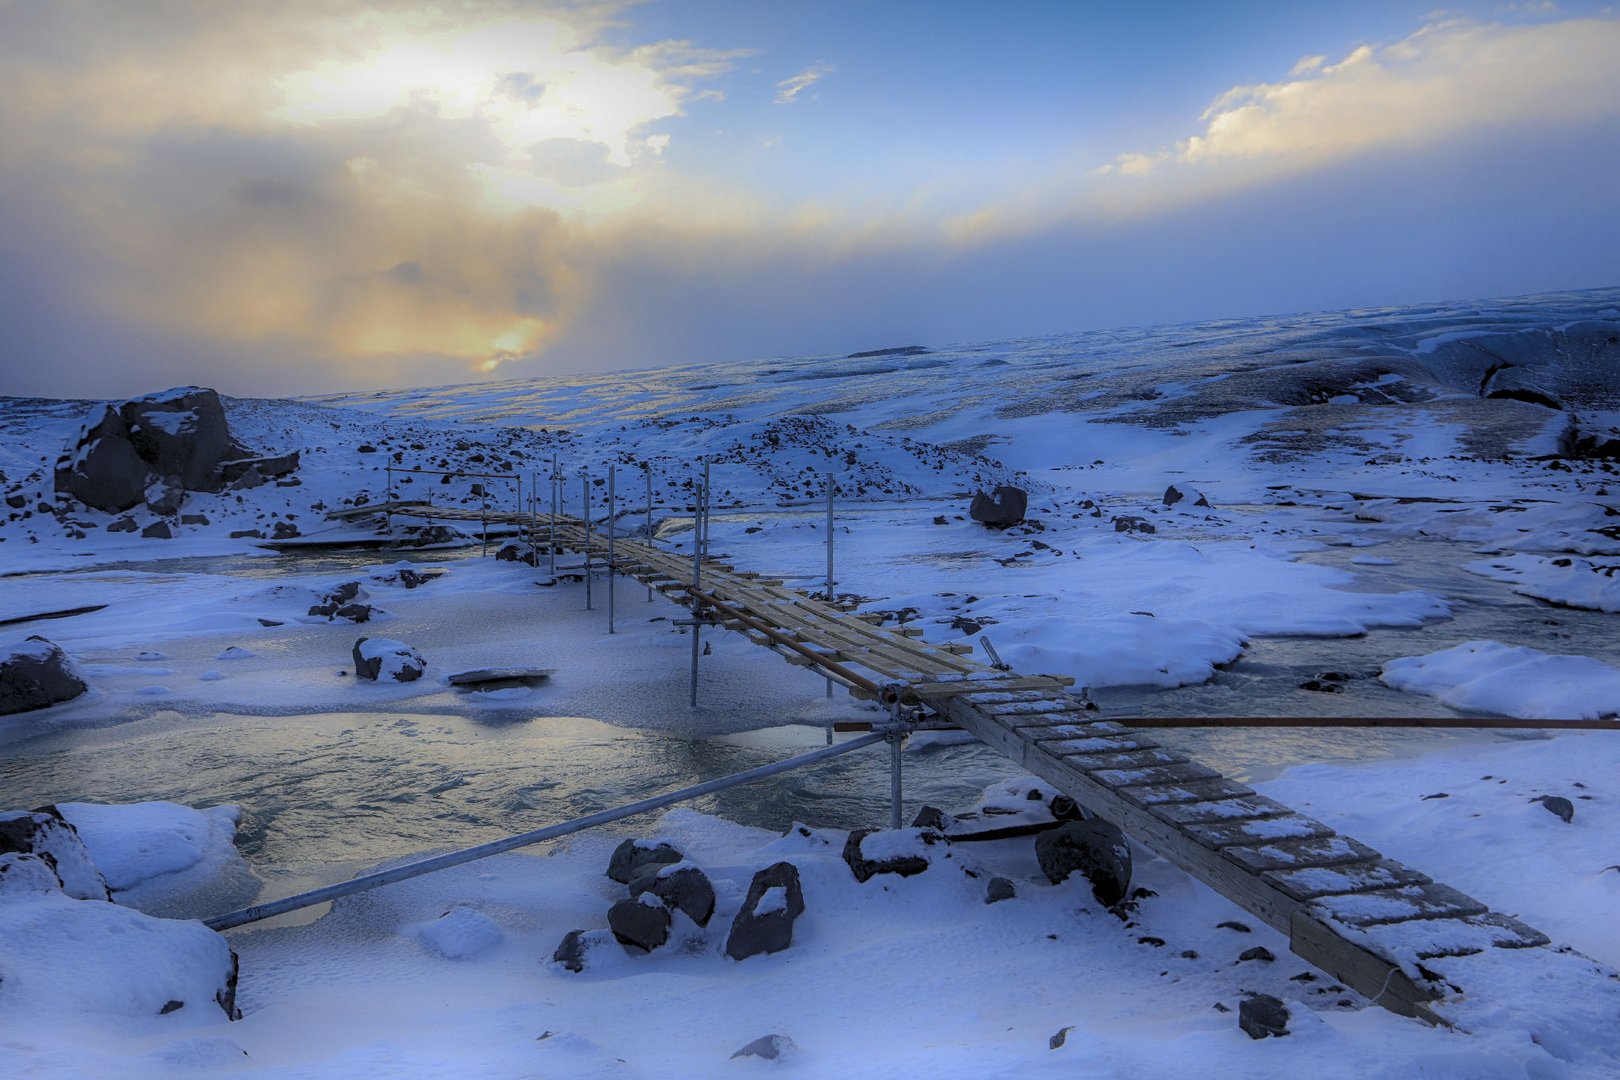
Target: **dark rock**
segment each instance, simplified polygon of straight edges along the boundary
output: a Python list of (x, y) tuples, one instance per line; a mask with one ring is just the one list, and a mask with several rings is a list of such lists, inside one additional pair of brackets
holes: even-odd
[(975, 494), (970, 505), (970, 515), (974, 520), (995, 528), (1007, 528), (1023, 521), (1027, 506), (1027, 493), (1019, 488), (1003, 485), (995, 488), (991, 496), (981, 491)]
[(401, 642), (389, 639), (372, 639), (361, 636), (352, 648), (356, 677), (376, 681), (385, 674), (399, 683), (417, 680), (425, 670), (426, 662), (417, 651)]
[(1008, 878), (1001, 876), (995, 876), (988, 881), (985, 903), (992, 904), (1016, 897), (1016, 891), (1014, 883)]
[(149, 480), (150, 468), (137, 452), (125, 422), (117, 409), (108, 405), (93, 413), (80, 430), (75, 443), (56, 464), (54, 478), (55, 492), (71, 496), (88, 506), (111, 513), (126, 511), (140, 502)]
[(1059, 1029), (1056, 1033), (1049, 1037), (1048, 1045), (1050, 1050), (1056, 1050), (1062, 1048), (1066, 1043), (1067, 1034), (1074, 1029), (1073, 1024)]
[(264, 537), (262, 533), (259, 529), (245, 529), (243, 530), (234, 530), (229, 533), (230, 538), (254, 538), (256, 539)]
[(1128, 515), (1121, 515), (1113, 518), (1112, 522), (1116, 532), (1133, 532), (1147, 534), (1156, 533), (1156, 526), (1140, 516)]
[(145, 538), (173, 539), (173, 533), (167, 522), (157, 521), (150, 524), (141, 530), (140, 535)]
[(847, 359), (855, 359), (898, 356), (930, 355), (931, 350), (924, 346), (918, 345), (899, 346), (856, 352), (847, 355)]
[(933, 518), (933, 524), (937, 526), (948, 525), (948, 519), (942, 515), (938, 515)]
[(538, 567), (540, 560), (539, 550), (532, 545), (525, 542), (510, 542), (499, 549), (496, 553), (497, 560), (520, 562), (533, 567)]
[(236, 481), (250, 469), (254, 470), (263, 479), (281, 477), (298, 469), (300, 462), (300, 452), (296, 450), (283, 455), (242, 458), (221, 462), (219, 466), (220, 477), (228, 483)]
[(1167, 488), (1162, 498), (1165, 507), (1172, 507), (1190, 496), (1194, 498), (1192, 505), (1196, 507), (1210, 508), (1210, 504), (1204, 494), (1195, 490), (1190, 495), (1182, 491), (1175, 485), (1171, 484)]
[(1539, 803), (1549, 812), (1554, 814), (1566, 823), (1571, 823), (1574, 815), (1574, 808), (1572, 802), (1564, 797), (1543, 795), (1529, 800), (1532, 802)]
[(337, 608), (333, 613), (333, 617), (347, 619), (357, 624), (369, 621), (373, 611), (372, 605), (361, 603), (351, 603)]
[(21, 494), (7, 495), (5, 500), (8, 505), (13, 509), (21, 509), (27, 504), (27, 497)]
[(803, 895), (797, 868), (785, 860), (759, 871), (753, 877), (743, 904), (734, 920), (725, 948), (727, 955), (740, 961), (755, 955), (778, 952), (791, 946), (794, 922), (804, 910)]
[(1248, 925), (1236, 920), (1226, 920), (1217, 924), (1217, 928), (1228, 929), (1241, 933), (1251, 933), (1252, 931)]
[(1075, 871), (1081, 872), (1091, 884), (1094, 896), (1104, 907), (1112, 908), (1128, 896), (1132, 870), (1131, 851), (1123, 834), (1115, 825), (1099, 819), (1066, 822), (1055, 829), (1041, 834), (1036, 839), (1036, 856), (1042, 871), (1053, 884), (1060, 883)]
[(607, 876), (617, 882), (628, 884), (637, 872), (647, 865), (666, 865), (683, 861), (684, 857), (678, 849), (666, 843), (648, 845), (642, 841), (631, 838), (625, 840), (615, 849), (606, 872)]
[(1069, 796), (1062, 794), (1056, 794), (1048, 804), (1048, 809), (1055, 821), (1082, 820), (1086, 815), (1082, 808)]
[(181, 514), (180, 521), (182, 525), (197, 525), (206, 526), (211, 523), (209, 518), (205, 514)]
[(185, 498), (186, 493), (178, 478), (170, 476), (160, 476), (152, 481), (145, 490), (143, 500), (150, 511), (161, 516), (169, 516), (177, 513)]
[(753, 1056), (768, 1060), (776, 1060), (785, 1054), (790, 1053), (796, 1049), (796, 1044), (788, 1036), (780, 1034), (768, 1034), (750, 1042), (731, 1055), (731, 1059)]
[(186, 490), (219, 491), (217, 468), (222, 459), (239, 454), (240, 448), (232, 439), (217, 392), (207, 388), (182, 387), (126, 401), (118, 408), (136, 452), (158, 475), (176, 477)]
[(257, 620), (261, 626), (268, 627), (272, 627), (284, 625), (283, 621), (279, 620), (268, 619), (260, 616)]
[(236, 491), (250, 490), (264, 485), (268, 480), (253, 466), (248, 466), (237, 475), (230, 485), (231, 490)]
[(111, 533), (138, 532), (139, 526), (134, 518), (129, 516), (124, 516), (110, 523), (107, 527), (107, 532)]
[(1271, 962), (1275, 960), (1275, 956), (1265, 946), (1254, 946), (1239, 955), (1238, 962), (1257, 961)]
[(949, 829), (952, 820), (950, 816), (938, 808), (930, 805), (925, 805), (917, 812), (910, 827), (927, 829), (943, 833)]
[(633, 949), (650, 952), (664, 944), (668, 939), (672, 921), (670, 910), (658, 899), (647, 893), (637, 897), (622, 900), (614, 904), (608, 912), (609, 926), (616, 940), (628, 950)]
[(84, 693), (88, 688), (78, 671), (59, 646), (39, 636), (32, 636), (0, 656), (0, 715), (9, 715), (43, 708), (73, 699)]
[(1257, 1040), (1272, 1036), (1279, 1037), (1288, 1035), (1289, 1010), (1283, 1001), (1273, 996), (1259, 993), (1251, 995), (1241, 1002), (1238, 1011), (1238, 1021), (1240, 1028), (1252, 1038)]
[(706, 927), (712, 916), (715, 905), (715, 893), (709, 878), (696, 865), (686, 865), (666, 870), (662, 865), (642, 867), (642, 875), (651, 871), (652, 879), (646, 890), (661, 900), (666, 906), (684, 912), (698, 927)]
[(74, 898), (106, 901), (110, 899), (108, 887), (73, 825), (64, 819), (54, 806), (45, 806), (33, 811), (0, 813), (0, 852), (39, 855), (49, 860), (66, 894)]
[(276, 540), (290, 539), (301, 535), (301, 530), (294, 524), (284, 521), (277, 521), (273, 527), (271, 539)]
[(1336, 682), (1331, 682), (1313, 678), (1298, 684), (1300, 689), (1316, 692), (1327, 693), (1343, 693), (1345, 688), (1343, 684)]
[(568, 931), (555, 950), (552, 958), (554, 963), (561, 964), (566, 970), (577, 973), (584, 971), (586, 955), (593, 942), (587, 931), (577, 930)]
[[(893, 873), (903, 876), (912, 876), (927, 871), (930, 862), (926, 857), (916, 854), (903, 854), (880, 859), (873, 859), (866, 856), (863, 850), (863, 845), (867, 837), (881, 831), (874, 829), (863, 829), (850, 832), (841, 855), (858, 882), (864, 882), (879, 873)], [(919, 839), (925, 844), (932, 845), (943, 840), (939, 834), (927, 829), (922, 829), (917, 831)]]
[(368, 443), (357, 446), (357, 452), (364, 454), (377, 452), (377, 447)]

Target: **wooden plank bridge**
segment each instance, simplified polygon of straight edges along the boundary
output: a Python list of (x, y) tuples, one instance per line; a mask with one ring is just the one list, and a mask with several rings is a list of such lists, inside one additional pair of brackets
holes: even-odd
[[(1287, 936), (1294, 953), (1386, 1009), (1434, 1023), (1451, 1025), (1447, 1007), (1465, 998), (1470, 959), (1501, 950), (1521, 950), (1528, 964), (1551, 953), (1546, 935), (1351, 838), (1155, 742), (1143, 731), (1101, 716), (1090, 702), (1069, 692), (1072, 678), (1015, 674), (972, 658), (970, 646), (930, 644), (916, 628), (878, 625), (864, 616), (714, 558), (703, 560), (695, 583), (692, 558), (665, 552), (649, 542), (617, 536), (610, 573), (627, 574), (691, 610), (698, 624), (718, 624), (842, 685), (856, 696), (921, 710), (961, 727)], [(608, 570), (609, 538), (579, 517), (536, 515), (392, 501), (386, 510), (397, 517), (521, 526), (539, 547), (554, 544)]]

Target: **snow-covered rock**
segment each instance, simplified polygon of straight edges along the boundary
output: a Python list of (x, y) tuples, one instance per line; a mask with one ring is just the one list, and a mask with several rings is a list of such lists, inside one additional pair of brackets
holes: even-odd
[(5, 852), (0, 854), (0, 903), (20, 897), (31, 897), (62, 892), (62, 883), (55, 870), (53, 861), (45, 854)]
[(426, 667), (426, 661), (415, 649), (402, 642), (391, 639), (361, 637), (356, 642), (352, 649), (356, 676), (366, 680), (408, 682), (419, 679)]
[(197, 922), (160, 919), (111, 903), (46, 894), (0, 903), (0, 1002), (0, 1010), (12, 1025), (28, 1018), (44, 1023), (59, 1022), (63, 1015), (110, 1016), (148, 1018), (183, 1010), (216, 1017), (215, 1006), (234, 1018), (238, 961), (223, 937)]
[(56, 805), (63, 818), (74, 827), (88, 854), (105, 879), (115, 902), (153, 914), (169, 917), (192, 917), (217, 913), (251, 901), (260, 889), (259, 881), (234, 845), (240, 809), (229, 805), (199, 809), (164, 801), (113, 805), (67, 802)]
[(735, 918), (725, 946), (726, 955), (738, 961), (763, 953), (774, 953), (788, 948), (792, 944), (794, 922), (804, 912), (804, 901), (798, 868), (792, 862), (782, 861), (760, 870), (753, 876), (745, 899)]
[(427, 950), (447, 959), (466, 959), (488, 952), (503, 940), (504, 935), (499, 926), (488, 916), (469, 906), (456, 904), (436, 920), (414, 927), (413, 936)]
[(73, 699), (86, 691), (87, 686), (81, 672), (56, 644), (36, 635), (19, 642), (0, 644), (0, 716), (39, 709)]
[(108, 900), (108, 885), (75, 827), (54, 807), (47, 806), (38, 810), (0, 813), (0, 851), (39, 855), (49, 859), (68, 897), (80, 899)]

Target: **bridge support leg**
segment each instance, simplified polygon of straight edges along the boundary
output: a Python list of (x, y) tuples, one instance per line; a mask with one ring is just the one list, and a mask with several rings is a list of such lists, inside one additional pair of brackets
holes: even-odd
[(901, 726), (902, 706), (898, 699), (891, 705), (890, 730), (887, 738), (890, 744), (891, 800), (890, 828), (897, 830), (903, 827), (902, 790), (902, 745), (904, 734)]
[(616, 515), (615, 466), (610, 463), (608, 473), (607, 495), (608, 501), (607, 537), (608, 634), (614, 634), (615, 598), (615, 541)]
[[(694, 494), (693, 547), (693, 585), (694, 593), (701, 587), (702, 545), (704, 510), (706, 498), (706, 489), (700, 486)], [(690, 683), (690, 705), (696, 708), (698, 693), (698, 670), (700, 651), (700, 636), (703, 608), (702, 601), (694, 595), (692, 610), (692, 641)]]

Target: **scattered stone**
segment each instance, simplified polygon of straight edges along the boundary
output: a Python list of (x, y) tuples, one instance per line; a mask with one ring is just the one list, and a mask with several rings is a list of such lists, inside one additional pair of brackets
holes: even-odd
[(231, 484), (231, 490), (236, 491), (250, 490), (264, 485), (268, 480), (254, 467), (249, 466), (238, 475)]
[[(1165, 507), (1172, 507), (1190, 496), (1186, 493), (1182, 492), (1176, 485), (1170, 484), (1167, 488), (1162, 498)], [(1198, 507), (1210, 508), (1210, 504), (1205, 495), (1201, 492), (1194, 490), (1190, 494), (1195, 497), (1191, 505)]]
[(47, 707), (76, 698), (88, 689), (80, 672), (59, 646), (42, 637), (35, 635), (7, 647), (0, 654), (0, 715), (9, 715)]
[(1056, 1050), (1065, 1046), (1067, 1034), (1074, 1029), (1074, 1025), (1070, 1025), (1059, 1029), (1056, 1033), (1049, 1037), (1049, 1050)]
[(335, 618), (346, 619), (357, 624), (369, 621), (374, 610), (371, 604), (357, 603), (351, 603), (336, 609), (331, 615)]
[[(941, 835), (929, 829), (920, 829), (897, 831), (869, 829), (861, 829), (850, 832), (841, 855), (858, 882), (863, 882), (880, 873), (894, 873), (904, 877), (926, 872), (930, 864), (925, 854), (907, 848), (915, 848), (916, 844), (931, 846), (943, 840)], [(875, 834), (883, 838), (883, 844), (897, 849), (870, 856), (863, 850), (867, 839)]]
[(1217, 924), (1217, 928), (1229, 929), (1241, 933), (1252, 933), (1250, 926), (1235, 920), (1226, 920)]
[(1105, 908), (1112, 908), (1126, 898), (1129, 892), (1132, 869), (1130, 847), (1123, 834), (1115, 825), (1099, 819), (1066, 822), (1055, 829), (1038, 835), (1036, 841), (1036, 856), (1043, 872), (1053, 884), (1059, 884), (1075, 871), (1081, 872), (1091, 884), (1094, 896)]
[(206, 526), (211, 524), (210, 519), (204, 514), (196, 513), (198, 514), (181, 514), (180, 521), (182, 525), (195, 525)]
[(1238, 1014), (1238, 1023), (1241, 1029), (1253, 1039), (1262, 1039), (1268, 1037), (1282, 1037), (1288, 1034), (1289, 1009), (1281, 1000), (1271, 995), (1255, 993), (1249, 996), (1240, 1003)]
[(681, 911), (699, 927), (706, 927), (712, 916), (715, 906), (715, 893), (709, 878), (697, 866), (690, 864), (673, 864), (655, 869), (651, 866), (643, 867), (642, 873), (652, 872), (652, 881), (647, 891), (672, 909)]
[(1240, 954), (1237, 962), (1258, 961), (1271, 962), (1275, 960), (1275, 956), (1265, 946), (1254, 946)]
[(364, 443), (357, 447), (357, 452), (364, 454), (373, 453), (377, 453), (377, 447), (368, 443)]
[(1133, 515), (1120, 515), (1113, 518), (1112, 522), (1116, 532), (1130, 532), (1146, 534), (1156, 533), (1156, 526), (1142, 517)]
[(529, 543), (513, 541), (503, 546), (496, 552), (496, 559), (500, 561), (507, 561), (520, 562), (532, 567), (538, 567), (540, 560), (539, 550)]
[(980, 491), (975, 494), (970, 505), (969, 513), (974, 520), (993, 528), (1005, 528), (1022, 523), (1027, 507), (1027, 493), (1021, 488), (1003, 485), (995, 488), (991, 496)]
[(258, 617), (257, 620), (261, 626), (268, 627), (272, 627), (284, 625), (283, 621), (265, 618), (263, 617)]
[(1016, 890), (1013, 881), (1003, 876), (995, 876), (988, 881), (985, 904), (993, 904), (1005, 900), (1016, 898)]
[(637, 872), (646, 866), (681, 863), (685, 858), (680, 851), (668, 843), (660, 842), (655, 844), (632, 838), (622, 841), (612, 854), (606, 874), (612, 880), (628, 885)]
[(167, 654), (160, 651), (152, 650), (144, 650), (137, 653), (135, 657), (136, 661), (149, 662), (155, 662), (165, 660), (168, 658)]
[(667, 942), (672, 922), (670, 911), (660, 899), (648, 893), (644, 893), (639, 896), (617, 902), (608, 911), (609, 926), (616, 940), (628, 950), (637, 949), (650, 953)]
[(33, 811), (0, 813), (0, 853), (9, 852), (26, 855), (39, 855), (49, 861), (65, 893), (71, 898), (109, 901), (110, 894), (106, 881), (94, 863), (77, 830), (54, 806), (45, 806)]
[(274, 524), (271, 537), (272, 540), (281, 540), (294, 538), (301, 535), (301, 531), (297, 525), (284, 521), (279, 521)]
[(229, 533), (230, 538), (234, 539), (245, 538), (262, 539), (264, 534), (258, 529), (245, 529), (243, 530), (234, 530)]
[(178, 478), (170, 476), (163, 476), (155, 479), (145, 488), (143, 502), (152, 513), (162, 516), (169, 516), (177, 513), (185, 498), (186, 493)]
[(578, 973), (584, 970), (587, 953), (602, 940), (602, 932), (579, 930), (568, 931), (554, 952), (552, 960), (571, 972)]
[(21, 494), (12, 494), (6, 496), (5, 500), (8, 506), (14, 509), (22, 509), (27, 504), (27, 497)]
[(427, 663), (416, 650), (398, 640), (360, 637), (352, 648), (356, 674), (358, 678), (376, 681), (387, 678), (400, 682), (414, 681), (423, 674)]
[(173, 539), (173, 533), (167, 522), (158, 521), (150, 524), (141, 530), (140, 535), (145, 538)]
[(947, 517), (943, 515), (936, 515), (933, 519), (933, 524), (937, 526), (945, 525), (949, 524)]
[(1318, 678), (1313, 678), (1298, 684), (1300, 689), (1309, 691), (1325, 693), (1343, 693), (1345, 688), (1342, 683), (1334, 682), (1325, 682)]
[(911, 823), (911, 827), (933, 830), (942, 833), (948, 831), (953, 819), (943, 811), (936, 807), (929, 805), (925, 805), (918, 812)]
[(1085, 816), (1085, 811), (1070, 797), (1063, 794), (1058, 794), (1053, 796), (1048, 804), (1048, 808), (1054, 820), (1062, 821), (1073, 820), (1082, 820)]
[(240, 458), (221, 462), (219, 468), (220, 475), (227, 482), (234, 482), (251, 469), (263, 479), (278, 478), (298, 469), (300, 462), (300, 452), (295, 450), (287, 454), (281, 455)]
[(752, 1056), (770, 1060), (777, 1060), (785, 1054), (791, 1053), (798, 1048), (791, 1038), (782, 1034), (768, 1034), (750, 1042), (731, 1055), (731, 1059)]
[(1529, 800), (1535, 803), (1540, 803), (1547, 811), (1556, 815), (1565, 823), (1571, 823), (1574, 815), (1574, 808), (1572, 802), (1564, 797), (1542, 795)]
[(228, 647), (217, 654), (215, 658), (219, 660), (238, 660), (252, 658), (257, 654), (246, 648), (234, 645)]
[(126, 515), (110, 523), (106, 528), (109, 533), (135, 532), (140, 528), (134, 518)]
[(797, 867), (783, 860), (759, 871), (753, 877), (743, 904), (734, 920), (725, 948), (727, 955), (739, 961), (764, 953), (778, 952), (791, 946), (794, 922), (804, 909), (803, 895)]
[(451, 685), (479, 691), (487, 691), (517, 687), (530, 687), (548, 681), (557, 669), (530, 667), (512, 667), (508, 668), (483, 668), (457, 672), (446, 676), (446, 681)]

